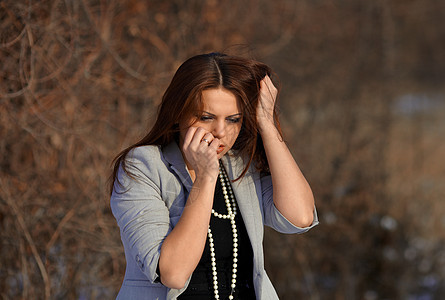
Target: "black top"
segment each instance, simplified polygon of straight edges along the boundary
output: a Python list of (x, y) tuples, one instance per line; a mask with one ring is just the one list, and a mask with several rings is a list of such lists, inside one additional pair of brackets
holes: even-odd
[[(233, 264), (233, 237), (230, 219), (221, 219), (211, 215), (210, 228), (212, 232), (214, 243), (214, 248), (216, 259), (216, 265), (218, 280), (218, 289), (221, 300), (227, 299), (230, 294)], [(255, 299), (255, 292), (253, 286), (253, 253), (251, 244), (238, 206), (235, 218), (238, 236), (238, 259), (236, 287), (234, 294), (234, 299)], [(205, 248), (201, 259), (192, 275), (188, 288), (176, 299), (185, 300), (192, 300), (214, 299), (213, 278), (211, 269), (210, 250), (209, 241), (207, 237)], [(227, 209), (222, 191), (222, 186), (218, 178), (215, 188), (213, 209), (220, 214), (228, 214)]]

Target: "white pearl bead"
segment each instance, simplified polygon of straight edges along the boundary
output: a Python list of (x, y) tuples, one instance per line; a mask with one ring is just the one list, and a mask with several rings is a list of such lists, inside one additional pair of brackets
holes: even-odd
[[(222, 219), (230, 219), (232, 224), (233, 246), (233, 258), (232, 281), (231, 288), (234, 289), (236, 288), (237, 266), (238, 247), (237, 230), (235, 218), (237, 212), (236, 201), (233, 195), (233, 192), (231, 188), (230, 182), (224, 169), (220, 161), (220, 169), (219, 176), (221, 184), (227, 210), (228, 214), (221, 214), (212, 209), (212, 214), (216, 217)], [(215, 252), (212, 234), (209, 225), (208, 233), (210, 249), (211, 260), (213, 279), (214, 291), (215, 299), (219, 299), (218, 285)], [(234, 299), (234, 295), (229, 295), (229, 299)]]

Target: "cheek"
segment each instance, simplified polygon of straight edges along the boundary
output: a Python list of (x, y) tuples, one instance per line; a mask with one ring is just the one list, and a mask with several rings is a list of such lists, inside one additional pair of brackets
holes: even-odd
[(232, 144), (234, 143), (237, 138), (239, 134), (241, 129), (241, 125), (237, 126), (233, 126), (233, 128), (232, 128), (230, 133), (230, 137)]

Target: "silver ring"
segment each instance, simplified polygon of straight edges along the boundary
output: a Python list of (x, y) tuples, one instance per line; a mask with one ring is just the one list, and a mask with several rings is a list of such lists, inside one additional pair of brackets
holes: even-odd
[(203, 137), (202, 141), (208, 143), (206, 144), (210, 145), (210, 141), (204, 138)]

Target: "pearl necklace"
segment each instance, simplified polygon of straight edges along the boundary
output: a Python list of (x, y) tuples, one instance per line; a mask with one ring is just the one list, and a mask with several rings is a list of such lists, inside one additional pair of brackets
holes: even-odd
[[(237, 212), (236, 203), (231, 187), (230, 182), (220, 161), (220, 166), (219, 177), (221, 184), (226, 205), (228, 214), (224, 215), (219, 213), (212, 209), (212, 214), (216, 217), (223, 219), (230, 219), (232, 228), (233, 244), (233, 267), (232, 274), (231, 293), (229, 296), (230, 300), (234, 299), (233, 295), (236, 285), (237, 268), (238, 256), (238, 238), (237, 229), (235, 221), (235, 217)], [(213, 283), (214, 293), (215, 299), (219, 299), (218, 283), (215, 252), (213, 236), (209, 224), (208, 234), (210, 250), (211, 262), (213, 278)]]

